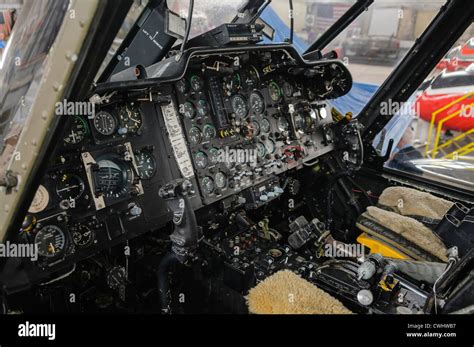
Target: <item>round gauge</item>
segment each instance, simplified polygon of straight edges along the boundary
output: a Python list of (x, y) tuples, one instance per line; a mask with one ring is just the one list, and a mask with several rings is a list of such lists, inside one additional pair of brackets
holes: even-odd
[(80, 117), (74, 116), (68, 132), (63, 139), (64, 145), (76, 145), (83, 141), (89, 131), (86, 121)]
[(104, 111), (99, 111), (95, 116), (93, 120), (93, 124), (95, 129), (101, 134), (107, 136), (109, 136), (113, 134), (116, 130), (118, 124), (116, 119), (111, 113)]
[(269, 83), (268, 88), (269, 94), (272, 101), (276, 102), (280, 100), (281, 96), (281, 92), (280, 88), (276, 82), (273, 81)]
[(198, 169), (204, 169), (207, 167), (208, 163), (208, 159), (207, 155), (203, 152), (198, 152), (195, 156), (195, 162)]
[(227, 176), (222, 172), (218, 172), (215, 176), (215, 184), (217, 188), (222, 189), (226, 187), (227, 185)]
[(197, 112), (199, 116), (203, 117), (207, 115), (210, 110), (210, 109), (209, 105), (207, 101), (203, 99), (202, 99), (198, 101), (197, 106)]
[(216, 130), (214, 126), (210, 124), (206, 124), (203, 128), (203, 133), (204, 139), (208, 140), (216, 137)]
[(282, 90), (285, 97), (289, 97), (293, 96), (294, 90), (293, 85), (286, 81), (284, 81), (282, 85)]
[(256, 121), (252, 121), (251, 123), (253, 130), (254, 136), (258, 136), (260, 133), (261, 127), (260, 129), (260, 124)]
[(80, 224), (70, 228), (70, 232), (72, 237), (73, 243), (77, 246), (83, 248), (90, 246), (93, 242), (95, 237), (94, 236), (94, 232), (88, 226), (81, 224)]
[(202, 188), (204, 193), (208, 195), (213, 193), (215, 186), (214, 181), (209, 177), (207, 176), (202, 179), (201, 184)]
[(212, 165), (214, 165), (218, 163), (219, 161), (219, 155), (220, 153), (218, 148), (217, 148), (214, 147), (209, 150), (209, 160)]
[(274, 153), (276, 149), (276, 145), (274, 141), (272, 140), (269, 140), (265, 141), (265, 146), (268, 153), (272, 154)]
[(188, 137), (191, 144), (196, 145), (200, 143), (202, 138), (201, 132), (199, 128), (194, 126), (189, 130), (188, 135)]
[(180, 80), (176, 83), (176, 86), (178, 90), (181, 94), (184, 94), (188, 92), (189, 90), (189, 84), (185, 78), (184, 78)]
[(119, 198), (129, 192), (129, 188), (134, 179), (133, 171), (128, 163), (124, 162), (121, 158), (110, 155), (106, 155), (96, 161), (99, 168), (94, 174), (95, 187), (98, 192), (104, 194), (105, 197)]
[(249, 97), (249, 102), (250, 108), (254, 113), (255, 114), (259, 114), (263, 113), (265, 106), (264, 98), (262, 96), (259, 92), (252, 92)]
[(40, 229), (35, 236), (34, 242), (37, 248), (38, 254), (43, 257), (52, 257), (57, 256), (64, 252), (66, 245), (66, 237), (64, 231), (56, 225), (47, 225)]
[(260, 128), (262, 132), (266, 133), (270, 132), (271, 128), (271, 126), (269, 120), (267, 118), (263, 118), (260, 123)]
[(149, 179), (153, 177), (156, 171), (156, 163), (155, 159), (152, 154), (148, 151), (141, 151), (135, 155), (135, 159), (136, 161), (138, 174), (140, 178), (144, 180)]
[(243, 83), (246, 88), (251, 89), (255, 88), (258, 86), (260, 79), (259, 73), (255, 66), (251, 65), (250, 65), (248, 69), (243, 73)]
[(299, 138), (304, 134), (306, 128), (306, 124), (305, 119), (303, 116), (298, 113), (294, 113), (292, 119), (293, 117), (294, 128), (296, 137)]
[(196, 75), (192, 75), (190, 79), (190, 84), (193, 91), (197, 92), (201, 91), (204, 87), (204, 83), (203, 79), (200, 76)]
[(42, 185), (40, 185), (37, 190), (34, 197), (32, 202), (28, 210), (29, 213), (37, 213), (41, 212), (46, 209), (48, 205), (50, 197), (48, 190)]
[(257, 156), (260, 158), (262, 158), (264, 157), (266, 153), (266, 149), (264, 144), (260, 142), (259, 141), (256, 145), (257, 152)]
[(231, 104), (233, 112), (234, 112), (237, 119), (242, 119), (246, 117), (248, 112), (248, 110), (246, 102), (244, 98), (240, 95), (236, 95), (231, 98)]
[(241, 86), (241, 75), (238, 73), (237, 73), (233, 75), (231, 80), (231, 84), (229, 89), (233, 91), (234, 90), (238, 90)]
[(135, 133), (141, 128), (142, 124), (142, 117), (139, 108), (135, 106), (131, 105), (127, 105), (119, 109), (119, 115), (121, 126), (125, 128), (128, 133)]
[(195, 117), (196, 111), (196, 110), (194, 106), (191, 102), (185, 102), (184, 104), (180, 105), (180, 113), (184, 116), (189, 119), (193, 119)]
[(239, 73), (235, 73), (235, 74), (227, 76), (224, 77), (225, 87), (228, 93), (234, 93), (240, 89), (241, 87), (241, 76)]
[(287, 131), (289, 128), (289, 124), (286, 118), (282, 116), (278, 118), (277, 123), (278, 129), (281, 131)]
[(240, 132), (242, 136), (249, 140), (253, 138), (256, 134), (255, 135), (254, 123), (251, 123), (245, 122), (241, 128), (240, 127)]
[(79, 199), (82, 195), (84, 191), (85, 186), (83, 180), (78, 176), (74, 174), (61, 174), (58, 178), (56, 185), (56, 192), (59, 198), (63, 200), (75, 200)]

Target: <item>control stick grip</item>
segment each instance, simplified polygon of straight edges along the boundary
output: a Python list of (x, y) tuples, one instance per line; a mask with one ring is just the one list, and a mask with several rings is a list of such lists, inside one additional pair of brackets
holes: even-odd
[(160, 188), (159, 192), (159, 196), (165, 199), (169, 209), (173, 214), (174, 232), (169, 236), (173, 244), (172, 248), (175, 253), (180, 256), (185, 256), (192, 252), (198, 245), (200, 232), (200, 228), (198, 227), (195, 214), (189, 199), (189, 195), (194, 193), (192, 189), (192, 183), (188, 180), (179, 179), (171, 182)]

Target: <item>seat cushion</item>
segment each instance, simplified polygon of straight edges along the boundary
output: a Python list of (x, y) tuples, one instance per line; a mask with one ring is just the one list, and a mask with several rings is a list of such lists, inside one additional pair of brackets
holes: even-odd
[(433, 223), (437, 224), (454, 204), (453, 202), (434, 196), (431, 194), (414, 189), (403, 187), (389, 187), (384, 190), (380, 196), (378, 202), (379, 207), (390, 210), (404, 216), (410, 216), (422, 222)]
[(370, 235), (375, 237), (401, 251), (416, 260), (439, 261), (447, 261), (446, 254), (447, 249), (445, 245), (435, 233), (420, 222), (413, 218), (405, 216), (373, 206), (369, 206), (366, 211), (359, 218), (356, 224), (360, 230)]
[(259, 314), (350, 314), (351, 312), (338, 300), (296, 274), (288, 270), (281, 270), (268, 277), (250, 290), (246, 298), (250, 313)]

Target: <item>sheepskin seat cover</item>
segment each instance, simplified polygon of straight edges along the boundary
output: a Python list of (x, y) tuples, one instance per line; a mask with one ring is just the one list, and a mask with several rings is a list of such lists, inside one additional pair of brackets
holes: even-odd
[(268, 277), (250, 290), (246, 298), (250, 313), (259, 314), (350, 314), (351, 312), (338, 300), (296, 274), (288, 270), (281, 270)]
[(416, 216), (428, 218), (436, 220), (441, 220), (448, 211), (453, 205), (453, 202), (434, 196), (428, 193), (405, 187), (389, 187), (384, 190), (380, 196), (378, 202), (380, 207), (386, 208), (405, 216)]
[(446, 254), (447, 249), (443, 243), (435, 233), (420, 222), (410, 217), (403, 216), (396, 213), (384, 210), (373, 206), (369, 206), (359, 219), (358, 226), (363, 225), (362, 219), (372, 220), (391, 232), (400, 236), (427, 252), (435, 256), (442, 261), (447, 261)]

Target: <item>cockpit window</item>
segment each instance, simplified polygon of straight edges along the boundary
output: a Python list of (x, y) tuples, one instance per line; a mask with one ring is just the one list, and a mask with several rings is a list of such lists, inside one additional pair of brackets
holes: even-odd
[[(193, 9), (192, 22), (189, 39), (190, 38), (197, 36), (225, 23), (230, 23), (235, 17), (241, 7), (247, 4), (248, 0), (195, 0)], [(188, 18), (189, 0), (167, 0), (167, 5), (170, 10), (178, 14), (183, 18)]]
[(27, 117), (32, 117), (30, 110), (35, 100), (43, 74), (49, 52), (55, 40), (64, 18), (68, 10), (69, 1), (29, 1), (24, 3), (16, 19), (17, 11), (3, 12), (5, 22), (9, 22), (13, 29), (12, 34), (5, 38), (7, 42), (2, 54), (0, 62), (0, 175), (3, 175), (11, 160), (15, 158), (15, 149)]
[[(470, 61), (461, 51), (459, 54), (446, 56), (440, 60), (431, 73), (417, 90), (404, 105), (396, 105), (400, 108), (382, 131), (385, 140), (381, 142), (382, 136), (376, 137), (374, 145), (381, 150), (382, 154), (386, 153), (388, 140), (393, 138), (394, 144), (389, 160), (385, 164), (388, 168), (421, 176), (426, 179), (469, 190), (474, 191), (474, 61)], [(474, 36), (474, 25), (471, 25), (459, 38), (454, 46), (468, 47)]]

